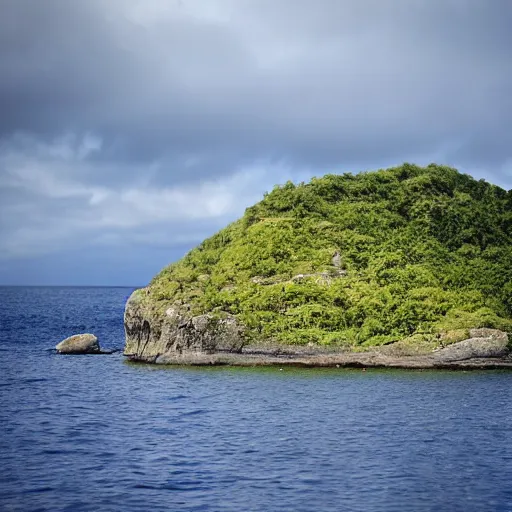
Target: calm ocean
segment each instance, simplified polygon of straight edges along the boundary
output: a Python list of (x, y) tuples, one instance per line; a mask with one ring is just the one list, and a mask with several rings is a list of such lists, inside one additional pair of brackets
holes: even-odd
[(80, 332), (97, 333), (104, 348), (123, 348), (123, 307), (131, 288), (2, 288), (0, 295), (0, 511), (374, 511), (512, 511), (512, 372), (436, 372), (390, 371), (205, 368), (166, 368), (126, 363), (121, 354), (90, 356), (58, 356), (50, 350), (66, 336)]

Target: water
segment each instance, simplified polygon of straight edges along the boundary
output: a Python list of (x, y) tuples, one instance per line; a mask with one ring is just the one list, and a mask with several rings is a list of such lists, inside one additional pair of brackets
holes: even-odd
[(0, 288), (0, 510), (23, 511), (366, 511), (512, 511), (512, 372), (429, 372), (337, 370), (165, 368), (125, 363), (121, 354), (92, 356), (59, 356), (47, 350), (69, 334), (89, 331), (97, 334), (105, 348), (123, 348), (122, 314), (124, 302), (132, 290), (120, 288)]

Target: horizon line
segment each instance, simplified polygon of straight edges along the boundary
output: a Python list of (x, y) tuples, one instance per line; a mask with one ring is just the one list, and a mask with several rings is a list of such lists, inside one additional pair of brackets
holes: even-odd
[(0, 288), (9, 287), (59, 287), (63, 288), (67, 287), (72, 288), (142, 288), (148, 285), (106, 285), (96, 284), (92, 285), (74, 284), (0, 284)]

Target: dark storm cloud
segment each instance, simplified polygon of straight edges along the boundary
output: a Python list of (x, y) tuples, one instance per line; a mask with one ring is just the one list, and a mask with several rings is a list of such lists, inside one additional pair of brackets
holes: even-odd
[(173, 226), (167, 238), (169, 247), (181, 247), (206, 235), (200, 225), (208, 225), (211, 232), (239, 213), (275, 183), (336, 171), (359, 170), (410, 161), (447, 163), (508, 188), (512, 187), (512, 65), (512, 4), (506, 0), (393, 0), (108, 0), (71, 1), (67, 0), (0, 0), (0, 176), (1, 222), (4, 256), (62, 250), (62, 245), (83, 239), (100, 244), (150, 243), (161, 246), (163, 225)]
[[(209, 165), (192, 169), (199, 174), (229, 172), (237, 162), (261, 157), (286, 158), (299, 166), (349, 164), (427, 153), (452, 137), (462, 158), (467, 154), (495, 164), (508, 157), (510, 103), (508, 91), (512, 85), (510, 61), (512, 9), (507, 2), (446, 1), (416, 2), (265, 0), (244, 1), (204, 2), (71, 2), (64, 0), (3, 0), (1, 20), (1, 129), (4, 136), (17, 129), (50, 138), (65, 130), (98, 132), (105, 140), (102, 158), (132, 162), (164, 159), (172, 164), (166, 174), (181, 180), (180, 172), (172, 172), (173, 162), (192, 154), (210, 160)], [(495, 144), (473, 142), (482, 133)], [(208, 14), (208, 10), (218, 10), (217, 16)]]

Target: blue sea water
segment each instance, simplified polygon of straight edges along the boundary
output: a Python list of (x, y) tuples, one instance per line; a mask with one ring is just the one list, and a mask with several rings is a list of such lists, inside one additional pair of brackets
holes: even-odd
[(439, 372), (389, 371), (214, 368), (166, 368), (126, 363), (121, 354), (88, 356), (60, 356), (49, 350), (64, 337), (79, 332), (95, 332), (105, 348), (123, 348), (122, 310), (131, 288), (14, 288), (0, 287), (0, 510), (13, 511), (459, 511), (512, 511), (512, 372)]

